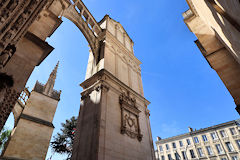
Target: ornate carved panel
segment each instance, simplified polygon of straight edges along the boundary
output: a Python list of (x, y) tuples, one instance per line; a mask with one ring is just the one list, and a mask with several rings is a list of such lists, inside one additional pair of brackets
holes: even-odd
[(121, 109), (121, 133), (124, 134), (125, 134), (134, 139), (135, 138), (136, 138), (140, 141), (141, 141), (143, 136), (142, 136), (139, 124), (139, 113), (141, 112), (136, 106), (136, 99), (131, 97), (130, 96), (129, 92), (127, 93), (122, 93), (119, 98)]
[[(25, 33), (27, 32), (28, 28), (36, 18), (44, 6), (47, 4), (48, 0), (0, 0), (0, 56), (4, 56), (2, 55), (5, 54), (5, 56), (0, 58), (4, 59), (6, 63), (12, 56), (12, 54), (7, 56), (4, 51), (7, 47), (8, 46), (14, 46)], [(1, 65), (4, 66), (5, 64)]]

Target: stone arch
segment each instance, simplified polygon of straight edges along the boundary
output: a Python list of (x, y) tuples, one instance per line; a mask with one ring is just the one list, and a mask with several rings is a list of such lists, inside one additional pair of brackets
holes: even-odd
[[(102, 30), (100, 26), (95, 19), (81, 0), (74, 0), (70, 1), (68, 0), (64, 0), (65, 3), (62, 3), (63, 10), (61, 16), (65, 17), (66, 18), (73, 22), (79, 29), (82, 33), (88, 42), (91, 49), (93, 53), (95, 58), (97, 59), (99, 55), (100, 47), (102, 38), (101, 36), (103, 31)], [(68, 5), (63, 5), (63, 4), (67, 4)]]

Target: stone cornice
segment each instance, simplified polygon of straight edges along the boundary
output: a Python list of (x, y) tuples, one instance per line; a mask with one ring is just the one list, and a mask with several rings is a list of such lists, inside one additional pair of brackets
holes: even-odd
[(34, 122), (40, 124), (53, 128), (54, 128), (53, 124), (52, 123), (45, 120), (34, 117), (29, 115), (23, 114), (22, 113), (20, 118)]
[[(90, 88), (94, 89), (92, 88), (99, 83), (102, 83), (107, 85), (108, 86), (113, 88), (113, 86), (109, 85), (105, 79), (104, 80), (104, 76), (105, 76), (109, 79), (113, 81), (113, 82), (117, 84), (121, 87), (128, 91), (133, 95), (136, 97), (137, 97), (146, 104), (146, 106), (150, 104), (150, 102), (141, 95), (122, 82), (109, 72), (107, 70), (103, 69), (101, 70), (88, 79), (84, 81), (84, 82), (80, 84), (81, 88), (82, 86), (84, 90), (82, 93), (83, 96), (85, 91), (86, 93)], [(120, 94), (121, 92), (118, 87), (118, 89), (114, 88), (115, 89), (119, 91)]]
[(181, 139), (185, 137), (192, 136), (206, 131), (213, 130), (223, 127), (234, 125), (236, 125), (236, 121), (234, 120), (232, 121), (231, 121), (223, 123), (209, 127), (201, 129), (191, 132), (175, 136), (163, 139), (159, 140), (161, 141), (156, 141), (156, 144), (161, 144), (169, 142), (176, 140)]

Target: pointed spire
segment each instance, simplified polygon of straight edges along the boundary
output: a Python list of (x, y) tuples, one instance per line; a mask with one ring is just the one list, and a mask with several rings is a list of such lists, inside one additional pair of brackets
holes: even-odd
[(43, 93), (49, 96), (51, 96), (51, 94), (52, 94), (55, 83), (57, 72), (59, 64), (59, 61), (58, 61), (55, 67), (51, 73), (46, 84), (44, 85), (44, 89)]

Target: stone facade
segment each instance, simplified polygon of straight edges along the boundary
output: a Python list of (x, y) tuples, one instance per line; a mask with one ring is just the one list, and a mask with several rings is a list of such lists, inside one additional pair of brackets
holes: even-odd
[(180, 135), (164, 139), (159, 138), (156, 142), (157, 149), (156, 154), (157, 160), (177, 160), (188, 159), (197, 160), (201, 159), (206, 160), (239, 160), (240, 156), (240, 120), (235, 120), (237, 121), (232, 121), (213, 126), (206, 128), (198, 130), (194, 130), (191, 128), (189, 128), (189, 133), (187, 133)]
[(120, 23), (116, 22), (108, 16), (105, 16), (99, 25), (104, 29), (104, 42), (101, 47), (100, 59), (96, 66), (94, 59), (94, 54), (90, 52), (88, 67), (87, 66), (86, 80), (81, 85), (83, 88), (81, 104), (75, 141), (73, 151), (73, 160), (87, 159), (90, 160), (131, 160), (135, 159), (140, 160), (154, 160), (154, 153), (149, 120), (149, 111), (147, 107), (150, 103), (144, 98), (141, 77), (141, 71), (140, 66), (141, 62), (134, 56), (133, 49), (133, 43)]
[[(59, 27), (62, 21), (60, 17), (64, 16), (75, 24), (83, 34), (88, 42), (91, 49), (89, 59), (86, 76), (86, 81), (81, 84), (84, 89), (82, 95), (81, 106), (76, 135), (73, 150), (73, 160), (100, 160), (119, 159), (129, 160), (131, 159), (154, 160), (154, 153), (149, 120), (150, 113), (146, 106), (150, 103), (144, 97), (141, 76), (140, 61), (134, 56), (133, 49), (133, 43), (131, 39), (120, 23), (116, 22), (107, 15), (98, 23), (81, 0), (51, 0), (46, 3), (41, 11), (27, 29), (25, 28), (26, 33), (16, 43), (16, 51), (8, 60), (2, 71), (13, 78), (14, 83), (12, 89), (19, 93), (23, 90), (25, 85), (35, 66), (39, 65), (53, 49), (50, 45), (45, 42), (46, 38), (51, 36), (55, 30)], [(6, 117), (10, 114), (8, 112), (4, 116)], [(13, 110), (9, 106), (8, 111)], [(15, 26), (13, 24), (10, 28)]]
[(240, 43), (239, 39), (240, 35), (240, 20), (238, 15), (240, 14), (240, 2), (237, 0), (187, 0), (190, 9), (184, 13), (183, 12), (184, 21), (190, 30), (195, 34), (198, 39), (195, 42), (198, 47), (209, 64), (217, 73), (229, 91), (233, 98), (236, 105), (236, 109), (240, 115), (240, 49)]
[[(52, 123), (57, 106), (60, 99), (60, 92), (53, 89), (55, 83), (57, 68), (58, 64), (51, 74), (49, 78), (47, 84), (43, 85), (37, 82), (32, 92), (30, 94), (25, 90), (16, 104), (13, 111), (15, 120), (15, 127), (12, 132), (12, 134), (2, 155), (3, 159), (11, 159), (34, 160), (41, 160), (45, 159), (54, 127)], [(27, 100), (25, 96), (29, 97)]]

